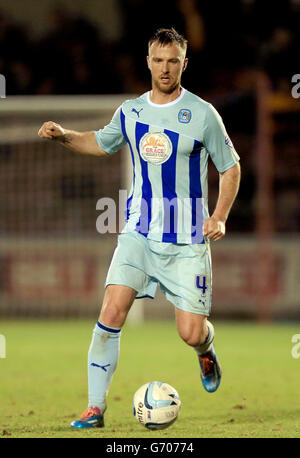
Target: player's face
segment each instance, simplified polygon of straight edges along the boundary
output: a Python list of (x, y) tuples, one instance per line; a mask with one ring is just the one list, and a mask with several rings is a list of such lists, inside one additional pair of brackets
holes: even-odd
[(182, 73), (186, 67), (188, 61), (185, 57), (185, 50), (181, 48), (178, 44), (174, 43), (163, 46), (156, 42), (154, 42), (149, 49), (149, 56), (147, 56), (148, 68), (150, 69), (152, 77), (152, 87), (165, 94), (170, 94), (180, 86), (181, 78)]

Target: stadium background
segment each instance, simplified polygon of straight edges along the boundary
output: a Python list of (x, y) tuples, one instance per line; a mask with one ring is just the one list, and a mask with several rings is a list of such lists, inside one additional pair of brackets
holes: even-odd
[[(26, 0), (26, 8), (21, 8), (20, 3), (0, 0), (0, 73), (6, 77), (6, 98), (0, 99), (0, 185), (1, 189), (0, 262), (0, 314), (4, 317), (96, 317), (101, 303), (104, 279), (116, 242), (117, 234), (98, 234), (95, 222), (100, 213), (95, 204), (102, 197), (109, 197), (118, 202), (119, 190), (127, 186), (130, 176), (127, 149), (106, 160), (72, 154), (59, 145), (39, 139), (36, 133), (43, 122), (51, 119), (67, 127), (82, 130), (99, 129), (109, 121), (114, 110), (123, 100), (148, 90), (150, 82), (146, 62), (147, 39), (158, 26), (173, 26), (186, 35), (190, 43), (188, 68), (183, 77), (183, 86), (214, 104), (221, 114), (230, 135), (241, 157), (242, 171), (241, 187), (227, 224), (227, 237), (212, 247), (214, 279), (212, 318), (239, 318), (264, 320), (299, 319), (299, 296), (300, 252), (298, 235), (300, 224), (299, 195), (299, 99), (292, 97), (292, 77), (300, 71), (296, 60), (299, 38), (300, 1), (275, 1), (271, 11), (268, 1), (234, 0), (227, 2), (206, 2), (194, 0), (151, 2), (151, 7), (143, 0), (62, 1), (58, 2)], [(130, 316), (132, 320), (174, 318), (172, 307), (159, 292), (156, 301), (137, 301)], [(210, 207), (215, 206), (218, 190), (218, 177), (214, 167), (209, 168)]]
[[(109, 394), (105, 430), (77, 431), (76, 437), (138, 438), (265, 437), (300, 437), (299, 380), (300, 334), (299, 281), (300, 273), (299, 146), (300, 90), (295, 86), (299, 77), (299, 0), (234, 0), (228, 1), (158, 0), (42, 0), (0, 0), (0, 74), (6, 77), (6, 97), (0, 92), (0, 437), (75, 437), (68, 424), (86, 407), (87, 395), (86, 356), (103, 295), (103, 284), (118, 234), (99, 234), (96, 229), (99, 198), (110, 197), (118, 204), (119, 189), (126, 189), (130, 180), (130, 155), (126, 149), (105, 160), (77, 155), (55, 143), (40, 139), (36, 133), (45, 120), (55, 120), (68, 128), (82, 130), (99, 129), (109, 121), (115, 108), (123, 101), (151, 88), (146, 63), (147, 39), (158, 26), (175, 26), (190, 39), (189, 65), (183, 76), (183, 85), (216, 106), (241, 157), (242, 171), (241, 187), (228, 221), (226, 238), (212, 245), (214, 274), (212, 318), (216, 331), (216, 348), (223, 370), (222, 384), (214, 395), (207, 394), (201, 386), (195, 353), (179, 339), (175, 326), (173, 306), (159, 292), (155, 300), (136, 301), (122, 332), (121, 357)], [(166, 380), (177, 389), (183, 402), (179, 420), (168, 430), (150, 432), (137, 423), (131, 412), (131, 400), (136, 388), (151, 380)], [(209, 174), (210, 208), (214, 206), (218, 191), (218, 175), (210, 163)]]

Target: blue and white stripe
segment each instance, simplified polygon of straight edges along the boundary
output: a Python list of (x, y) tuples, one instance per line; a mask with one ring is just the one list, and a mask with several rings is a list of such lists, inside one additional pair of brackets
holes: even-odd
[[(205, 151), (201, 142), (172, 130), (158, 128), (158, 126), (140, 122), (124, 115), (121, 109), (121, 121), (123, 134), (129, 145), (134, 170), (132, 191), (127, 203), (127, 223), (123, 232), (135, 230), (154, 240), (170, 243), (204, 243), (202, 232), (202, 227), (204, 216), (203, 199), (201, 181), (201, 169), (202, 155), (205, 161)], [(160, 165), (154, 165), (144, 160), (139, 149), (140, 140), (147, 133), (154, 133), (159, 131), (163, 132), (170, 139), (172, 146), (172, 153), (169, 159)]]

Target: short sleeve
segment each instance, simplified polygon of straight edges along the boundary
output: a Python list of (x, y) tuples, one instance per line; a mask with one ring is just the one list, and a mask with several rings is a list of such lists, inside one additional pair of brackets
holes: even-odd
[(94, 131), (98, 145), (108, 154), (113, 154), (120, 149), (125, 146), (127, 142), (124, 136), (122, 131), (121, 120), (121, 107), (119, 107), (114, 114), (109, 124), (104, 127), (104, 128), (97, 131)]
[(204, 145), (211, 157), (213, 162), (220, 173), (225, 171), (232, 167), (238, 162), (240, 158), (235, 149), (227, 133), (221, 117), (215, 108), (209, 103), (206, 114), (203, 138)]

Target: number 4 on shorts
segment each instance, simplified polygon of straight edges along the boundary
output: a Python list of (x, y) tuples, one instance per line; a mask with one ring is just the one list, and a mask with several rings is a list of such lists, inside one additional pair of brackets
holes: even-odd
[(202, 296), (205, 296), (206, 294), (206, 290), (208, 289), (207, 282), (207, 276), (205, 275), (196, 275), (196, 288), (202, 290)]

